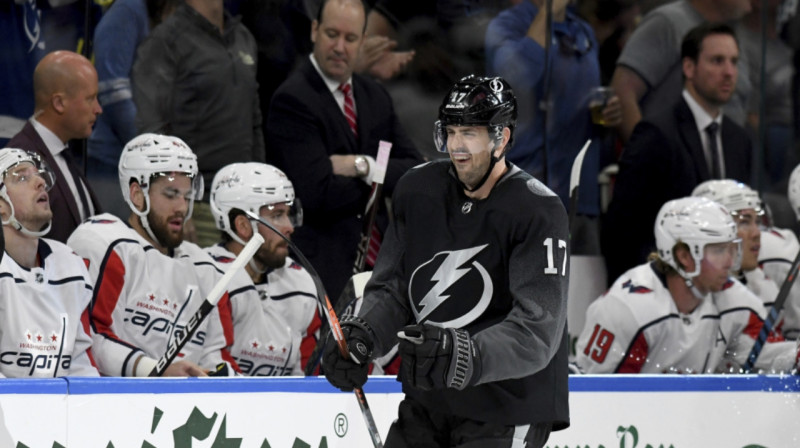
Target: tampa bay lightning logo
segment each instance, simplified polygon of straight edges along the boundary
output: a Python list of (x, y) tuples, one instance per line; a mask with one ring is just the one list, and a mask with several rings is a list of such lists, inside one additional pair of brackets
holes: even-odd
[(490, 88), (491, 88), (493, 92), (498, 93), (502, 91), (503, 89), (503, 85), (501, 81), (497, 78), (495, 78), (490, 81)]
[(443, 327), (460, 328), (466, 326), (478, 318), (490, 304), (493, 294), (493, 284), (487, 270), (477, 261), (472, 260), (489, 245), (484, 245), (461, 250), (440, 252), (414, 270), (409, 283), (409, 295), (411, 299), (413, 311), (417, 320), (427, 319), (428, 323)]

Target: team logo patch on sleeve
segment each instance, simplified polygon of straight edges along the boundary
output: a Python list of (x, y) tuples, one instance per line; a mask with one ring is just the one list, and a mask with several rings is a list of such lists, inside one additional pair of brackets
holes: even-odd
[(644, 286), (638, 285), (634, 285), (630, 279), (622, 284), (622, 288), (627, 288), (631, 294), (644, 294), (648, 293), (653, 292), (653, 290)]

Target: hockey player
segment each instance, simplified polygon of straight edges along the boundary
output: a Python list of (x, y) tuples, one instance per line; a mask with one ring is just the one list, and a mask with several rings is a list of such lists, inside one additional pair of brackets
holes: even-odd
[(738, 237), (741, 241), (741, 255), (740, 270), (730, 273), (763, 301), (765, 307), (771, 307), (778, 293), (778, 288), (773, 280), (767, 277), (764, 272), (758, 265), (759, 254), (761, 247), (762, 233), (760, 228), (764, 212), (762, 206), (762, 202), (757, 193), (744, 184), (730, 179), (723, 180), (709, 180), (698, 185), (692, 192), (692, 196), (699, 197), (704, 197), (722, 205), (731, 212), (733, 220), (736, 224)]
[[(800, 249), (800, 243), (792, 230), (769, 227), (762, 234), (762, 245), (759, 257), (759, 263), (764, 271), (780, 288), (787, 277), (788, 272)], [(785, 338), (793, 340), (800, 339), (800, 283), (796, 279), (783, 306), (782, 323), (780, 328)], [(800, 222), (800, 166), (794, 168), (790, 176), (788, 190), (788, 198), (796, 217)]]
[[(738, 271), (739, 246), (736, 225), (728, 210), (719, 204), (702, 197), (688, 197), (666, 202), (660, 210), (654, 228), (658, 253), (650, 257), (653, 261), (633, 268), (618, 278), (606, 294), (592, 303), (587, 310), (586, 323), (576, 345), (576, 363), (584, 373), (712, 373), (720, 371), (738, 371), (737, 366), (744, 363), (762, 326), (765, 313), (761, 300), (728, 273), (733, 269)], [(755, 366), (759, 370), (774, 372), (790, 371), (796, 367), (798, 352), (795, 342), (784, 342), (780, 337), (765, 345)]]
[(457, 82), (444, 99), (435, 128), (436, 148), (449, 153), (450, 160), (434, 161), (411, 170), (398, 182), (393, 199), (394, 219), (385, 237), (358, 316), (343, 319), (342, 326), (350, 357), (342, 357), (333, 338), (328, 334), (323, 356), (323, 369), (330, 383), (345, 391), (366, 383), (368, 361), (387, 352), (398, 340), (402, 361), (400, 376), (405, 396), (387, 437), (386, 447), (510, 447), (514, 446), (543, 447), (551, 431), (569, 426), (566, 314), (568, 282), (568, 227), (566, 211), (558, 197), (544, 185), (503, 158), (511, 142), (517, 113), (515, 96), (504, 79), (469, 76)]
[[(167, 349), (169, 343), (198, 308), (222, 274), (213, 264), (213, 260), (199, 247), (183, 240), (184, 223), (191, 215), (193, 203), (203, 192), (202, 177), (198, 176), (197, 157), (181, 139), (163, 135), (143, 134), (128, 142), (119, 160), (119, 176), (122, 193), (132, 212), (126, 223), (112, 214), (96, 215), (78, 227), (69, 238), (68, 245), (85, 260), (97, 288), (90, 309), (94, 356), (101, 374), (111, 376), (147, 376)], [(225, 293), (214, 310), (207, 317), (173, 363), (165, 371), (164, 376), (204, 376), (210, 371), (232, 372), (238, 368), (227, 349), (233, 342), (229, 295)]]
[(302, 375), (305, 364), (316, 343), (316, 334), (321, 322), (318, 311), (315, 285), (309, 273), (288, 256), (288, 244), (273, 231), (252, 221), (244, 214), (243, 209), (259, 215), (289, 237), (302, 222), (302, 209), (296, 200), (292, 184), (281, 170), (260, 162), (229, 164), (217, 172), (212, 182), (210, 206), (216, 225), (222, 232), (223, 242), (206, 249), (221, 270), (225, 270), (256, 232), (260, 232), (265, 241), (246, 267), (249, 285), (255, 285), (263, 311), (263, 323), (260, 328), (253, 329), (255, 342), (249, 337), (240, 342), (239, 328), (235, 325), (235, 344), (231, 350), (244, 374), (275, 375)]
[(91, 340), (81, 321), (81, 316), (91, 300), (92, 288), (88, 272), (82, 261), (65, 244), (43, 237), (51, 228), (52, 214), (47, 193), (55, 182), (54, 175), (36, 154), (13, 148), (2, 148), (0, 152), (0, 212), (6, 255), (0, 261), (0, 377), (25, 377), (98, 376), (98, 372), (91, 361), (89, 351)]

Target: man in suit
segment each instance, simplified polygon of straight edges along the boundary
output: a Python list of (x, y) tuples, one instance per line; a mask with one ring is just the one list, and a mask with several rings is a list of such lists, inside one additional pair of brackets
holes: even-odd
[(85, 178), (78, 169), (67, 144), (70, 140), (88, 138), (92, 131), (92, 127), (102, 110), (97, 100), (98, 86), (97, 73), (89, 60), (79, 54), (68, 51), (56, 51), (45, 56), (39, 63), (34, 72), (35, 113), (20, 132), (9, 141), (7, 146), (38, 153), (52, 170), (57, 179), (49, 194), (53, 214), (52, 227), (47, 237), (64, 243), (74, 229), (84, 220), (99, 211), (99, 204)]
[(695, 186), (709, 179), (732, 179), (745, 183), (750, 182), (752, 144), (744, 129), (722, 114), (721, 108), (733, 95), (737, 79), (738, 44), (733, 29), (726, 25), (705, 23), (694, 28), (683, 38), (681, 53), (684, 88), (678, 102), (636, 125), (630, 141), (621, 156), (612, 200), (603, 225), (603, 252), (606, 259), (608, 279), (616, 279), (628, 269), (644, 262), (655, 246), (653, 228), (659, 208), (669, 200), (690, 195)]
[(369, 194), (379, 140), (392, 142), (391, 156), (386, 172), (384, 192), (389, 198), (397, 181), (408, 169), (423, 161), (400, 125), (388, 92), (376, 82), (353, 73), (354, 64), (364, 38), (365, 6), (362, 0), (324, 0), (312, 25), (313, 52), (276, 91), (271, 102), (267, 128), (268, 161), (284, 170), (293, 183), (305, 214), (304, 225), (296, 230), (293, 239), (319, 273), (332, 301), (336, 300), (352, 273), (362, 222), (362, 217)]

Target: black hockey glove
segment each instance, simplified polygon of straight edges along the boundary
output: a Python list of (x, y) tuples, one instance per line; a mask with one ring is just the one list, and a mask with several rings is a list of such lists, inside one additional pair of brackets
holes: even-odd
[(461, 390), (476, 383), (480, 375), (481, 368), (479, 351), (466, 330), (436, 327), (428, 324), (405, 326), (397, 335), (400, 339), (399, 350), (402, 360), (402, 370), (406, 380), (414, 387), (423, 390), (450, 388)]
[(349, 358), (343, 357), (338, 344), (330, 330), (325, 342), (322, 360), (322, 366), (325, 376), (332, 385), (343, 391), (351, 391), (355, 388), (360, 388), (367, 380), (368, 370), (372, 357), (374, 334), (369, 325), (363, 320), (355, 316), (346, 316), (340, 322), (343, 335), (348, 348)]

